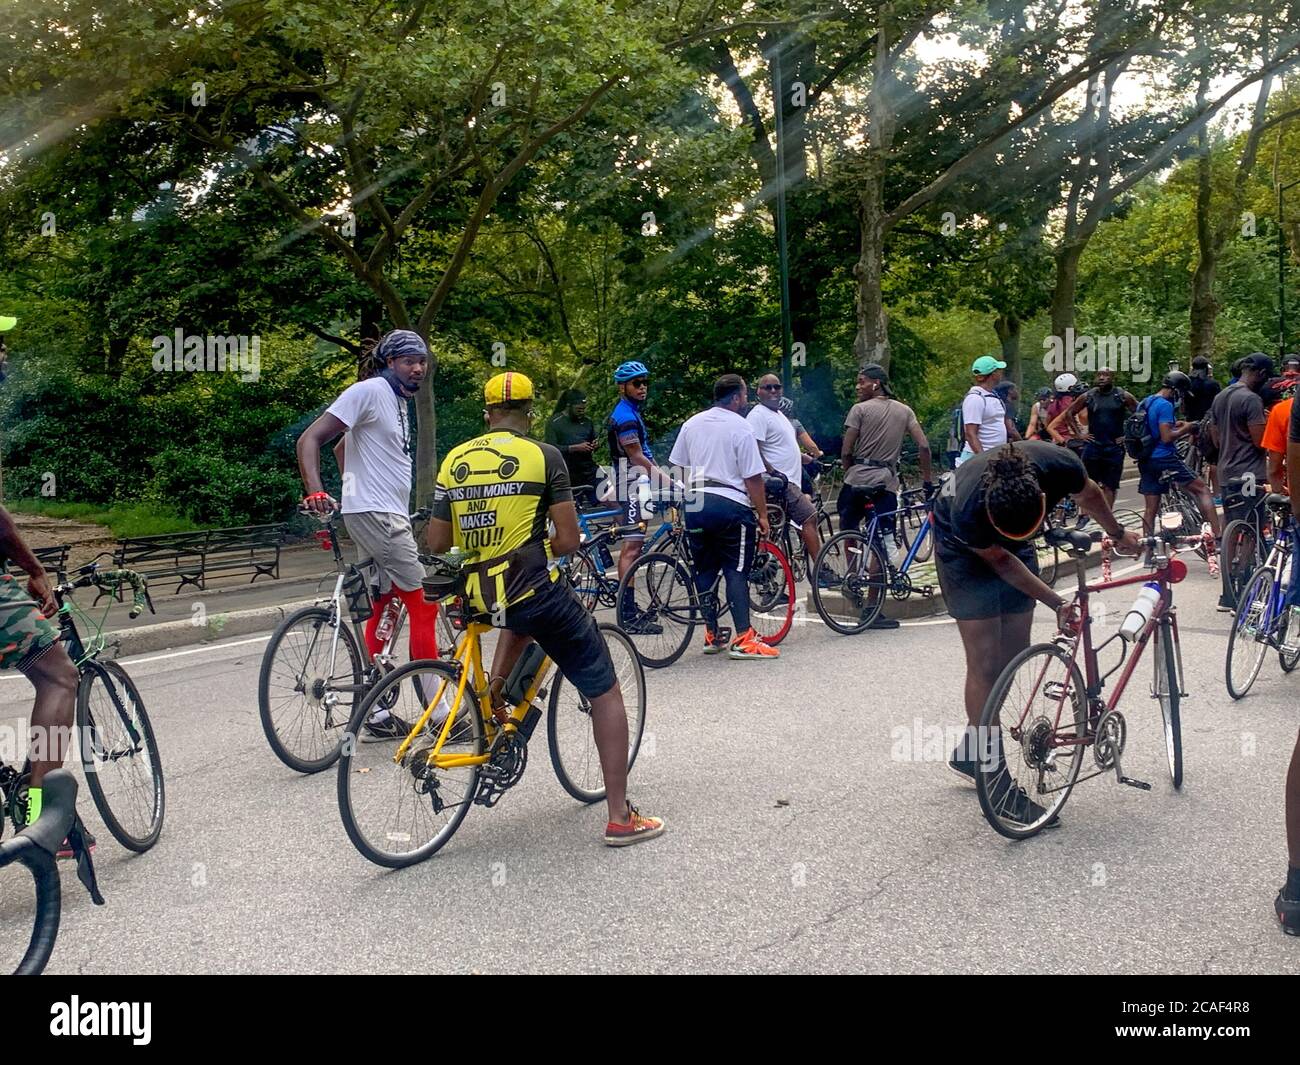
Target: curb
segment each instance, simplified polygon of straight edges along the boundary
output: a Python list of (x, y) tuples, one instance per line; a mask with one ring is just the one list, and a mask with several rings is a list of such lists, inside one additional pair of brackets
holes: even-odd
[(292, 601), (281, 605), (215, 614), (211, 615), (203, 625), (196, 625), (190, 620), (166, 622), (125, 629), (106, 634), (110, 644), (117, 645), (119, 657), (206, 643), (234, 636), (270, 632), (290, 612), (315, 603), (314, 599)]

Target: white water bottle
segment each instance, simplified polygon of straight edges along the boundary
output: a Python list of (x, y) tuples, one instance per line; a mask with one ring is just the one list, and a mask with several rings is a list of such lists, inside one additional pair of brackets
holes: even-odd
[(1161, 597), (1161, 586), (1155, 582), (1147, 582), (1143, 587), (1136, 600), (1123, 620), (1119, 631), (1122, 638), (1128, 642), (1136, 639), (1146, 624), (1150, 620)]

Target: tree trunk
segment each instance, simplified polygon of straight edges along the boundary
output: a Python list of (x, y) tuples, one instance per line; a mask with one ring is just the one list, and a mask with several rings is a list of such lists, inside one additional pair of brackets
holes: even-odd
[(875, 361), (889, 371), (891, 355), (888, 334), (888, 318), (883, 302), (882, 284), (884, 239), (883, 176), (883, 160), (874, 149), (859, 196), (860, 255), (854, 269), (857, 285), (856, 311), (858, 327), (853, 349), (860, 365)]
[[(1067, 331), (1073, 328), (1079, 262), (1086, 244), (1086, 239), (1080, 239), (1065, 245), (1055, 253), (1055, 281), (1051, 305), (1051, 333), (1064, 344)], [(1073, 353), (1066, 351), (1067, 358)]]
[(1212, 193), (1209, 150), (1206, 133), (1201, 134), (1201, 149), (1197, 160), (1198, 186), (1196, 205), (1196, 234), (1199, 254), (1192, 280), (1190, 315), (1190, 353), (1192, 358), (1201, 355), (1211, 359), (1214, 353), (1215, 326), (1218, 304), (1213, 292), (1216, 267), (1217, 253), (1210, 215)]
[(1001, 346), (1002, 359), (1007, 363), (1006, 379), (1013, 380), (1019, 390), (1023, 384), (1023, 372), (1020, 355), (1021, 322), (1016, 313), (1008, 311), (996, 316), (993, 325)]
[(125, 355), (128, 348), (129, 338), (122, 336), (109, 336), (108, 341), (104, 368), (106, 374), (114, 378), (119, 378), (123, 370)]

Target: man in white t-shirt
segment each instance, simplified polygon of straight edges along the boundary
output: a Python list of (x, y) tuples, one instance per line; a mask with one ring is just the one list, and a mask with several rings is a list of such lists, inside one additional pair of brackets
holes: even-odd
[[(702, 597), (711, 590), (721, 569), (737, 634), (727, 650), (731, 658), (748, 659), (776, 658), (780, 652), (762, 642), (750, 624), (748, 574), (754, 560), (757, 538), (769, 536), (764, 481), (765, 467), (754, 435), (741, 412), (749, 396), (746, 382), (737, 374), (721, 376), (714, 385), (714, 405), (684, 422), (670, 455), (671, 464), (689, 471), (692, 492), (697, 493), (698, 505), (687, 509), (686, 522), (695, 568), (696, 590)], [(705, 607), (705, 654), (717, 654), (725, 648), (730, 634), (717, 625), (716, 604)]]
[[(393, 330), (369, 350), (373, 375), (350, 386), (303, 433), (296, 444), (299, 468), (306, 491), (304, 506), (319, 514), (328, 514), (338, 505), (322, 488), (319, 466), (320, 448), (341, 434), (346, 434), (340, 465), (343, 483), (341, 507), (347, 532), (357, 546), (359, 558), (372, 558), (377, 567), (380, 593), (363, 633), (372, 658), (383, 649), (375, 631), (394, 597), (404, 603), (410, 616), (409, 647), (411, 659), (438, 658), (436, 630), (437, 603), (425, 603), (422, 586), (425, 570), (419, 560), (409, 515), (414, 430), (406, 406), (421, 386), (427, 370), (428, 352), (423, 338), (410, 330)], [(380, 740), (406, 736), (411, 728), (380, 708), (366, 725), (362, 740)]]
[(784, 387), (778, 375), (769, 372), (761, 378), (758, 385), (758, 402), (748, 414), (747, 420), (757, 440), (761, 456), (768, 471), (785, 479), (780, 501), (791, 524), (799, 529), (810, 561), (815, 560), (821, 548), (816, 519), (816, 510), (810, 498), (802, 492), (802, 463), (796, 430), (791, 421), (779, 410)]
[(962, 402), (962, 417), (964, 445), (955, 465), (960, 465), (974, 455), (1005, 444), (1010, 439), (1020, 439), (1020, 434), (1011, 421), (1001, 397), (993, 390), (1001, 380), (1007, 364), (988, 354), (975, 360), (971, 368), (975, 380)]

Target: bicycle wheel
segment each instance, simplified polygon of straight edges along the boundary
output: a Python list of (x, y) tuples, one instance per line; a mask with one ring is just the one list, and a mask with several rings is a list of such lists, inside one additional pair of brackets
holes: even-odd
[(567, 569), (568, 579), (587, 612), (594, 612), (599, 602), (601, 585), (599, 573), (587, 552), (579, 548), (569, 558)]
[(1224, 589), (1234, 603), (1239, 600), (1251, 576), (1263, 561), (1260, 555), (1260, 545), (1257, 531), (1251, 522), (1238, 519), (1229, 523), (1223, 534), (1220, 564), (1223, 577)]
[(781, 541), (781, 549), (788, 562), (796, 584), (803, 581), (807, 575), (806, 549), (803, 543), (802, 536), (799, 530), (792, 530), (787, 522)]
[(770, 646), (777, 646), (791, 630), (795, 612), (795, 582), (789, 561), (777, 546), (767, 541), (760, 541), (747, 580), (752, 627), (761, 640)]
[(1296, 667), (1300, 662), (1300, 643), (1292, 651), (1286, 649), (1292, 638), (1290, 628), (1294, 614), (1288, 608), (1283, 614), (1279, 622), (1278, 645), (1279, 665), (1283, 672), (1288, 674), (1294, 671)]
[(1269, 630), (1274, 622), (1272, 607), (1274, 580), (1275, 574), (1270, 566), (1262, 566), (1251, 576), (1241, 597), (1238, 601), (1228, 641), (1225, 674), (1228, 693), (1235, 699), (1241, 699), (1247, 694), (1257, 677), (1270, 645)]
[[(451, 838), (468, 811), (478, 791), (480, 771), (477, 765), (439, 769), (427, 760), (449, 715), (457, 684), (456, 674), (440, 661), (418, 660), (399, 666), (372, 689), (356, 709), (348, 723), (338, 762), (337, 796), (344, 827), (354, 846), (372, 863), (398, 869), (428, 859)], [(359, 741), (358, 734), (377, 704), (387, 701), (396, 690), (389, 712), (412, 731), (426, 710), (417, 690), (433, 690), (437, 703), (425, 727), (413, 738), (399, 760), (396, 753), (411, 734), (378, 742)], [(483, 720), (469, 693), (463, 697), (442, 752), (449, 755), (482, 755), (485, 751)]]
[(165, 795), (162, 770), (155, 736), (138, 690), (124, 668), (116, 662), (92, 660), (83, 664), (77, 693), (76, 714), (82, 764), (92, 798), (108, 830), (123, 847), (138, 853), (149, 850), (159, 839), (165, 811)]
[(991, 826), (1004, 837), (1019, 840), (1035, 835), (1057, 818), (1078, 777), (1088, 734), (1086, 690), (1079, 669), (1061, 649), (1048, 643), (1024, 648), (1006, 666), (987, 699), (980, 722), (980, 756), (975, 779), (981, 808)]
[(61, 910), (60, 878), (54, 858), (28, 837), (19, 837), (0, 845), (0, 972), (18, 975), (39, 975), (48, 963), (58, 934)]
[(1177, 664), (1177, 652), (1173, 640), (1172, 624), (1167, 617), (1162, 620), (1155, 633), (1153, 695), (1159, 701), (1161, 712), (1168, 766), (1174, 788), (1181, 788), (1183, 777), (1183, 762), (1181, 740), (1180, 701), (1181, 696)]
[(823, 622), (836, 633), (854, 635), (867, 629), (879, 616), (888, 594), (887, 562), (879, 544), (869, 544), (865, 535), (857, 530), (847, 530), (830, 539), (823, 547), (815, 563), (812, 591), (814, 605)]
[(1063, 568), (1062, 563), (1064, 558), (1068, 557), (1056, 546), (1040, 543), (1036, 547), (1039, 566), (1039, 577), (1048, 587), (1053, 587)]
[[(350, 626), (336, 623), (330, 609), (314, 606), (298, 610), (284, 619), (273, 633), (263, 657), (258, 690), (260, 721), (271, 749), (286, 766), (300, 773), (311, 774), (327, 769), (338, 757), (345, 727), (363, 696), (360, 688), (366, 664)], [(338, 690), (338, 685), (350, 685), (351, 690)]]
[(1143, 535), (1143, 515), (1134, 510), (1126, 508), (1113, 509), (1113, 514), (1118, 523), (1126, 530), (1133, 531), (1139, 535)]
[[(548, 744), (551, 761), (559, 783), (569, 794), (580, 802), (593, 803), (605, 797), (606, 792), (602, 769), (595, 744), (590, 701), (557, 671), (552, 682), (548, 707)], [(638, 654), (629, 637), (614, 625), (602, 622), (599, 627), (613, 662), (615, 676), (623, 697), (628, 727), (628, 771), (633, 767), (641, 745), (646, 715), (646, 687), (645, 674)]]
[(923, 511), (907, 510), (898, 525), (903, 537), (901, 545), (905, 553), (910, 550), (913, 542), (924, 533), (924, 537), (913, 559), (914, 564), (929, 561), (933, 553), (933, 531), (926, 522), (927, 512)]
[(655, 552), (640, 557), (628, 570), (619, 584), (615, 622), (630, 637), (644, 665), (650, 668), (663, 668), (675, 662), (685, 651), (697, 623), (704, 620), (698, 609), (691, 573), (683, 563), (671, 555)]

